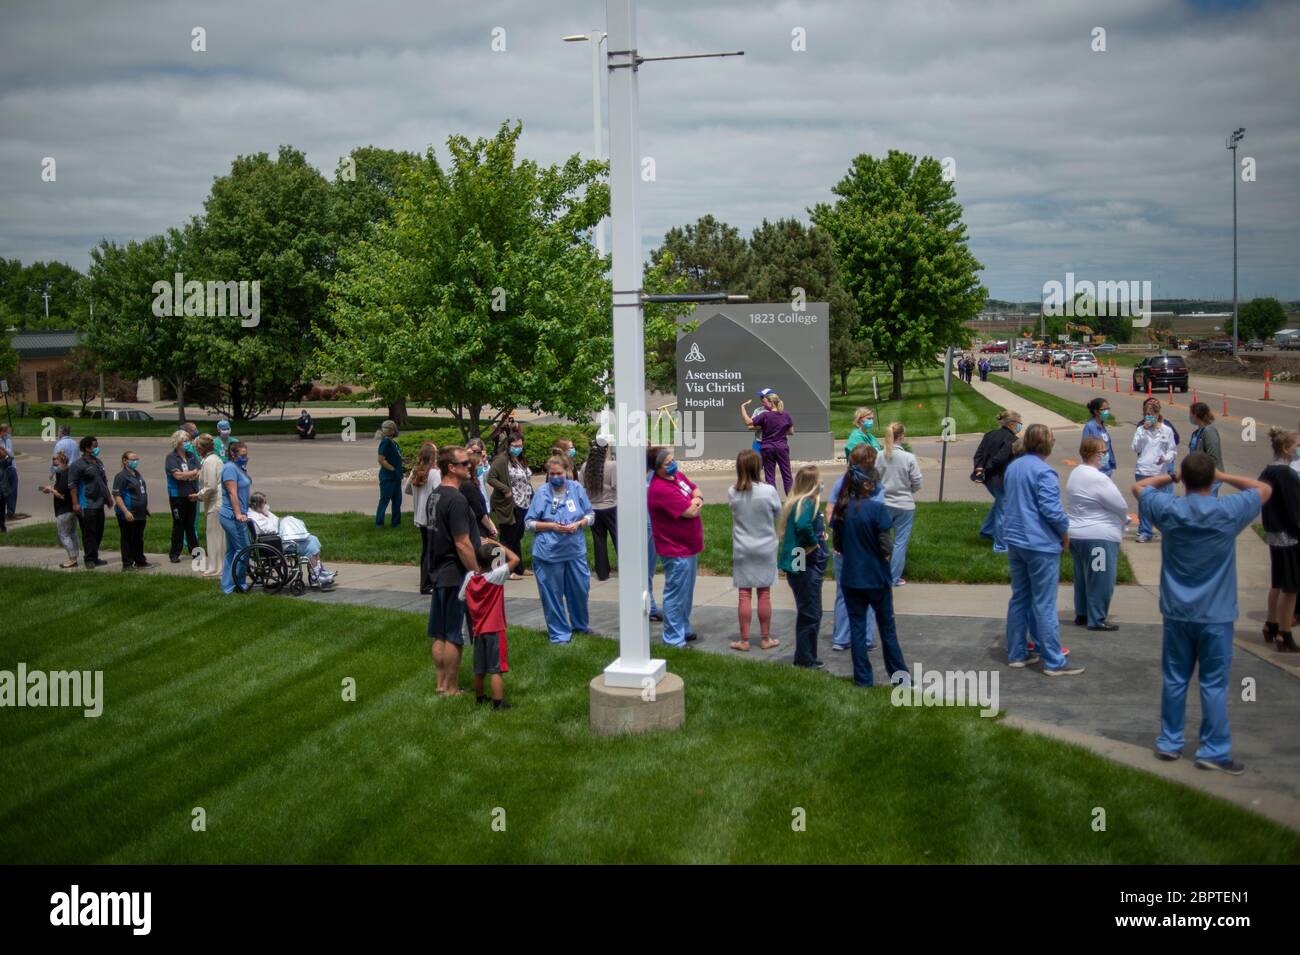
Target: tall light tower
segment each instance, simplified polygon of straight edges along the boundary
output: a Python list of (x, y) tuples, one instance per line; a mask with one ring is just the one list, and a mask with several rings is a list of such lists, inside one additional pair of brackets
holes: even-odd
[(1237, 273), (1238, 251), (1237, 226), (1237, 190), (1238, 168), (1236, 156), (1236, 150), (1239, 143), (1244, 137), (1245, 128), (1238, 128), (1227, 138), (1226, 147), (1231, 153), (1232, 158), (1233, 178), (1233, 315), (1232, 338), (1232, 354), (1236, 356), (1238, 349), (1238, 277)]
[[(644, 364), (644, 302), (658, 299), (644, 295), (641, 285), (643, 262), (637, 193), (640, 161), (637, 71), (642, 63), (653, 60), (686, 59), (739, 54), (695, 54), (682, 56), (640, 57), (636, 45), (635, 0), (607, 0), (609, 96), (613, 358), (617, 461), (617, 496), (620, 561), (618, 580), (619, 610), (619, 656), (603, 673), (600, 704), (607, 715), (618, 705), (609, 691), (640, 689), (641, 699), (654, 700), (653, 690), (666, 675), (665, 661), (651, 659), (647, 613), (647, 559), (646, 430)], [(706, 295), (664, 296), (679, 301), (726, 300), (725, 292)], [(597, 724), (597, 686), (593, 680), (592, 723)], [(635, 731), (631, 724), (611, 731)]]
[[(569, 35), (563, 38), (564, 42), (590, 42), (592, 55), (594, 157), (598, 160), (604, 159), (603, 140), (603, 121), (601, 107), (601, 81), (602, 65), (601, 48), (608, 36), (607, 32), (594, 30), (590, 33)], [(603, 257), (606, 251), (604, 236), (604, 218), (595, 226), (595, 239), (597, 252)]]

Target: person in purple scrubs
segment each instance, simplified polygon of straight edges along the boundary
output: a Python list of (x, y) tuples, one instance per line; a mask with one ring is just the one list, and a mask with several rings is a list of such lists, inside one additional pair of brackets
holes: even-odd
[(776, 469), (780, 468), (784, 491), (787, 495), (792, 485), (792, 476), (787, 435), (794, 432), (793, 419), (784, 409), (784, 404), (779, 395), (769, 388), (764, 388), (757, 393), (763, 407), (751, 417), (747, 410), (752, 398), (741, 405), (741, 415), (747, 427), (756, 428), (760, 438), (759, 450), (763, 466), (765, 482), (774, 486)]

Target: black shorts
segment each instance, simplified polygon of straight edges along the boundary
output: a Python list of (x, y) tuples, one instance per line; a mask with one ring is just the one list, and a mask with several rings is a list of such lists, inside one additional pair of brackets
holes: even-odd
[[(1295, 594), (1300, 586), (1300, 544), (1286, 547), (1270, 546), (1271, 587), (1287, 594)], [(1290, 621), (1284, 621), (1285, 625)]]
[(490, 632), (473, 636), (473, 673), (477, 676), (488, 674), (499, 674), (508, 672), (507, 649), (505, 632)]
[(458, 598), (459, 586), (453, 587), (435, 587), (431, 599), (428, 627), (428, 636), (433, 639), (447, 640), (457, 646), (464, 646), (465, 603)]

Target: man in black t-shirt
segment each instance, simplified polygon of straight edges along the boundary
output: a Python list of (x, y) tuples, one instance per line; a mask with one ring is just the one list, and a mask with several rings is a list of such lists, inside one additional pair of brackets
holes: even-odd
[(471, 474), (471, 466), (467, 452), (460, 445), (440, 448), (437, 462), (442, 478), (441, 484), (430, 492), (426, 512), (428, 532), (430, 536), (429, 583), (433, 588), (428, 627), (438, 682), (437, 692), (442, 695), (453, 696), (459, 693), (459, 675), (464, 636), (465, 604), (459, 597), (459, 589), (466, 574), (477, 568), (477, 550), (481, 541), (477, 523), (460, 486)]

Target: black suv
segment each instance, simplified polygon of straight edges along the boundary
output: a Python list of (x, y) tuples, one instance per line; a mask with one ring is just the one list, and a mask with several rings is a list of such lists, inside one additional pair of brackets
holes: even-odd
[(1165, 390), (1171, 385), (1184, 393), (1189, 390), (1188, 370), (1184, 357), (1176, 355), (1159, 355), (1145, 358), (1133, 369), (1133, 387), (1135, 391), (1146, 391), (1149, 382), (1153, 391)]

